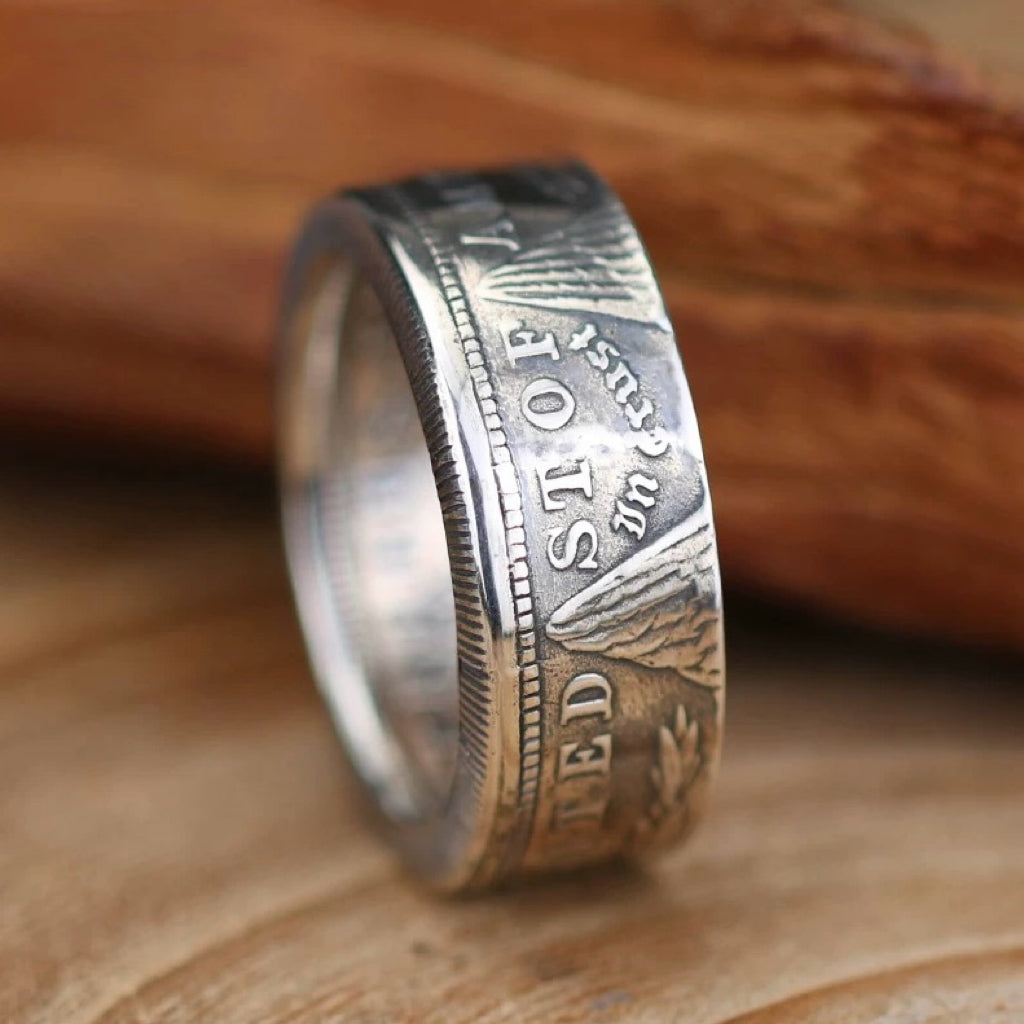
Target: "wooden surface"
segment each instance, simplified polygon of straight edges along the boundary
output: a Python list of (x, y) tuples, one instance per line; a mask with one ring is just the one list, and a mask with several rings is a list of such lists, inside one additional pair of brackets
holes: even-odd
[(309, 678), (284, 583), (267, 485), (244, 478), (205, 480), (174, 474), (37, 466), (31, 471), (0, 468), (0, 1019), (6, 1024), (332, 1024), (344, 1021), (664, 1021), (776, 1024), (1017, 1024), (1024, 1019), (1024, 699), (1019, 664), (965, 652), (923, 650), (749, 611), (730, 622), (731, 689), (726, 754), (713, 813), (690, 847), (647, 869), (591, 874), (469, 901), (443, 902), (417, 891), (370, 828)]
[(512, 6), (450, 0), (340, 0), (278, 4), (69, 0), (58, 5), (6, 0), (0, 8), (0, 410), (10, 425), (81, 441), (105, 433), (141, 443), (212, 448), (242, 457), (267, 459), (270, 446), (269, 339), (281, 262), (297, 219), (311, 200), (334, 187), (432, 168), (575, 153), (593, 162), (621, 191), (652, 250), (680, 337), (703, 424), (727, 576), (732, 583), (894, 627), (1024, 647), (1024, 225), (1024, 86), (1019, 5), (1010, 0), (861, 0), (841, 6), (804, 0), (581, 3), (577, 0), (521, 0)]

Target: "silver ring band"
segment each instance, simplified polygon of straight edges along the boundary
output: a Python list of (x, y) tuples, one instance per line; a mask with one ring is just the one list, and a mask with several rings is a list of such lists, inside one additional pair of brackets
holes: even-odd
[(342, 194), (317, 206), (299, 237), (286, 285), (281, 334), (279, 446), (286, 545), (296, 598), (315, 673), (358, 774), (376, 799), (398, 848), (419, 874), (444, 889), (472, 888), (543, 869), (566, 868), (666, 844), (689, 830), (701, 807), (719, 755), (724, 691), (720, 581), (707, 482), (693, 408), (672, 331), (647, 257), (620, 202), (592, 172), (576, 163), (439, 175)]

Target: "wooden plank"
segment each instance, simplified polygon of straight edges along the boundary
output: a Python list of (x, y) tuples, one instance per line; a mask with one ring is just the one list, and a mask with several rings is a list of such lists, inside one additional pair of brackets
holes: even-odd
[(425, 6), (404, 0), (205, 5), (79, 0), (55, 5), (7, 2), (0, 13), (0, 145), (0, 413), (7, 423), (64, 437), (110, 436), (267, 460), (271, 448), (270, 331), (282, 259), (300, 211), (332, 187), (429, 168), (578, 153), (605, 172), (633, 210), (666, 288), (701, 413), (729, 581), (892, 627), (1020, 647), (1024, 640), (1024, 542), (1024, 272), (1024, 88), (1008, 48), (984, 41), (1011, 31), (1013, 13), (996, 0), (958, 7), (866, 0), (840, 7), (809, 1), (581, 5), (571, 0), (523, 0), (499, 20), (489, 6), (452, 0)]
[(1024, 840), (1019, 665), (971, 653), (937, 652), (747, 613), (733, 617), (729, 739), (714, 811), (691, 846), (647, 868), (586, 874), (467, 901), (435, 900), (408, 879), (371, 829), (309, 678), (283, 576), (265, 482), (63, 467), (16, 471), (5, 465), (0, 513), (0, 778), (0, 880), (0, 1018), (8, 1024), (175, 1024), (179, 1022), (462, 1021), (653, 1021), (843, 1024), (855, 1022), (1016, 1021), (1024, 1016)]

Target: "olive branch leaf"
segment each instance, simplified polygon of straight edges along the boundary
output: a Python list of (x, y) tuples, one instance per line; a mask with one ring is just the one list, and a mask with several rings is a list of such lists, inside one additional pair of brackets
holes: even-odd
[(695, 720), (691, 721), (684, 706), (678, 705), (673, 723), (659, 727), (658, 738), (658, 764), (652, 767), (651, 776), (657, 795), (656, 816), (660, 817), (675, 805), (684, 791), (693, 781), (699, 769), (699, 723)]

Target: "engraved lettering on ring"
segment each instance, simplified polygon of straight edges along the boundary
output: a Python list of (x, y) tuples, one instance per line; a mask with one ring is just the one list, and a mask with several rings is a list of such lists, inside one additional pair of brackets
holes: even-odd
[(537, 331), (526, 329), (521, 323), (520, 326), (503, 337), (505, 351), (514, 368), (520, 359), (543, 355), (555, 361), (560, 360), (560, 354), (554, 334), (548, 330), (540, 335)]
[(567, 387), (559, 381), (545, 377), (533, 381), (525, 387), (521, 397), (521, 409), (527, 420), (536, 427), (549, 431), (561, 429), (571, 420), (576, 406), (575, 400)]
[(583, 457), (566, 464), (560, 461), (539, 467), (537, 471), (544, 509), (549, 512), (563, 510), (567, 507), (564, 500), (552, 497), (555, 493), (576, 490), (581, 492), (588, 498), (593, 498), (593, 485), (590, 459)]
[(564, 726), (570, 722), (581, 717), (598, 716), (605, 720), (612, 719), (612, 686), (606, 677), (596, 672), (585, 672), (574, 677), (564, 688), (561, 699), (560, 724)]
[[(596, 558), (598, 547), (598, 538), (597, 531), (593, 524), (586, 520), (578, 520), (569, 527), (560, 555), (556, 550), (556, 546), (566, 532), (565, 528), (553, 528), (548, 532), (547, 551), (548, 559), (553, 568), (560, 570), (568, 569), (574, 565), (581, 569), (598, 569)], [(588, 542), (589, 548), (583, 549), (584, 541)], [(581, 551), (585, 552), (581, 558)]]

